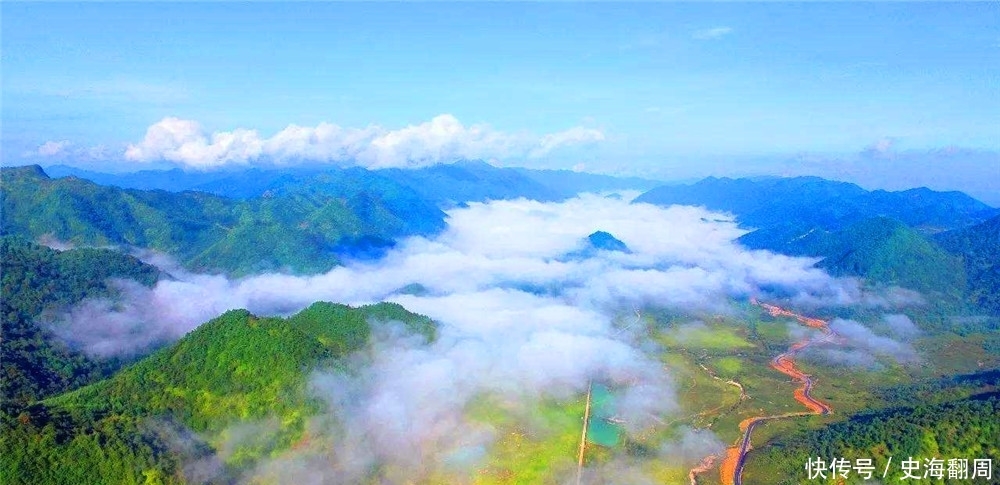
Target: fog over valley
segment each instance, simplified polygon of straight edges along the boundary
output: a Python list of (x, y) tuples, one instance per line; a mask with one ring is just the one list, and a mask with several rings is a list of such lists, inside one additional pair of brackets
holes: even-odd
[[(260, 316), (293, 314), (319, 300), (361, 305), (386, 300), (432, 318), (439, 326), (436, 340), (428, 342), (386, 322), (377, 323), (374, 341), (343, 370), (320, 370), (311, 377), (313, 392), (328, 404), (328, 418), (314, 420), (315, 434), (331, 436), (329, 445), (278, 459), (296, 461), (301, 472), (331, 483), (356, 483), (377, 463), (385, 464), (391, 481), (441, 472), (453, 455), (465, 456), (464, 470), (483, 464), (485, 449), (497, 440), (494, 428), (465, 418), (468, 407), (479, 399), (498, 399), (517, 414), (530, 409), (515, 402), (568, 398), (586, 391), (590, 382), (598, 381), (622, 387), (613, 412), (628, 433), (641, 434), (679, 413), (673, 374), (657, 357), (665, 349), (646, 337), (649, 322), (641, 317), (646, 308), (660, 308), (684, 314), (740, 314), (733, 301), (779, 296), (814, 306), (881, 305), (887, 311), (910, 301), (863, 290), (855, 278), (835, 278), (813, 267), (814, 260), (745, 249), (734, 240), (746, 232), (728, 215), (688, 206), (661, 207), (629, 203), (629, 198), (585, 194), (561, 203), (544, 203), (523, 199), (472, 204), (448, 211), (448, 228), (436, 237), (410, 237), (376, 261), (357, 261), (314, 276), (263, 274), (238, 279), (187, 272), (157, 253), (138, 253), (170, 275), (150, 288), (121, 280), (118, 299), (88, 299), (59, 314), (45, 316), (56, 334), (84, 352), (101, 357), (135, 355), (174, 340), (224, 311), (243, 307)], [(664, 441), (661, 452), (667, 457), (702, 442), (710, 451), (717, 441), (704, 429), (678, 442)], [(627, 252), (592, 248), (587, 235), (604, 230), (627, 245)], [(845, 321), (847, 331), (871, 333), (861, 323)], [(263, 463), (259, 473), (272, 473), (274, 464)], [(624, 462), (606, 466), (629, 467)], [(679, 461), (692, 465), (690, 456)]]
[(1000, 169), (997, 10), (990, 2), (940, 3), (407, 2), (199, 3), (5, 2), (2, 7), (3, 73), (0, 142), (0, 481), (5, 485), (795, 485), (815, 481), (1000, 483)]

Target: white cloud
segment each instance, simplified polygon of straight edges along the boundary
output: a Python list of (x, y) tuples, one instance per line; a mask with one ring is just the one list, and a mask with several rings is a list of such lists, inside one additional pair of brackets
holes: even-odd
[(520, 157), (541, 157), (566, 146), (586, 144), (604, 140), (604, 133), (593, 128), (576, 127), (560, 132), (538, 136), (526, 133), (509, 133), (496, 130), (485, 124), (464, 125), (452, 115), (442, 114), (426, 122), (391, 131), (376, 125), (363, 128), (345, 128), (328, 122), (312, 127), (290, 125), (269, 138), (262, 138), (255, 130), (239, 129), (207, 135), (197, 122), (170, 117), (164, 119), (149, 127), (143, 141), (127, 146), (125, 159), (140, 162), (165, 160), (200, 169), (205, 169), (233, 164), (271, 163), (288, 164), (309, 161), (355, 164), (371, 168), (424, 166), (461, 159), (482, 159)]
[(556, 149), (565, 146), (583, 144), (601, 141), (605, 139), (603, 132), (596, 129), (580, 127), (575, 127), (568, 130), (552, 134), (546, 135), (539, 141), (537, 148), (531, 151), (530, 157), (541, 157)]
[(217, 132), (208, 139), (197, 122), (172, 117), (168, 117), (149, 127), (143, 141), (136, 145), (128, 145), (125, 154), (126, 159), (137, 161), (165, 160), (182, 163), (195, 168), (208, 168), (233, 163), (245, 164), (250, 160), (260, 156), (262, 152), (262, 143), (256, 131), (239, 128), (231, 132)]
[(70, 142), (66, 140), (60, 141), (48, 141), (37, 148), (37, 155), (48, 157), (58, 156), (66, 153), (66, 149), (70, 146)]
[[(560, 399), (583, 393), (592, 378), (613, 383), (621, 394), (614, 411), (634, 437), (651, 430), (678, 409), (671, 377), (660, 361), (659, 348), (644, 335), (617, 330), (615, 319), (634, 319), (634, 309), (648, 305), (684, 311), (732, 311), (731, 299), (775, 291), (818, 301), (837, 301), (855, 283), (833, 278), (812, 266), (813, 260), (746, 250), (734, 242), (743, 232), (731, 218), (701, 208), (678, 206), (665, 208), (587, 194), (558, 204), (521, 200), (478, 203), (449, 211), (449, 228), (433, 238), (415, 237), (403, 240), (380, 261), (352, 263), (315, 276), (264, 274), (233, 281), (218, 275), (194, 275), (173, 267), (166, 270), (177, 279), (161, 281), (152, 289), (122, 285), (125, 302), (89, 300), (62, 315), (57, 334), (90, 353), (102, 355), (130, 354), (151, 343), (175, 339), (229, 308), (246, 308), (258, 315), (291, 314), (319, 300), (358, 304), (389, 300), (438, 321), (438, 340), (429, 344), (384, 326), (371, 348), (354, 357), (361, 362), (348, 373), (326, 372), (313, 375), (313, 386), (341, 427), (330, 439), (311, 431), (315, 442), (327, 443), (299, 470), (312, 483), (360, 483), (375, 469), (386, 484), (423, 478), (444, 466), (449, 457), (489, 449), (499, 429), (467, 419), (465, 409), (478, 395), (516, 396), (505, 400), (504, 408), (532, 427), (530, 404), (540, 398)], [(710, 434), (691, 432), (674, 445), (663, 443), (659, 458), (687, 464), (721, 448)], [(599, 229), (609, 232), (629, 246), (631, 254), (600, 251), (588, 258), (562, 258), (581, 249), (586, 236)], [(287, 474), (296, 452), (262, 464), (256, 472), (294, 482)], [(399, 289), (415, 283), (427, 290), (418, 295), (400, 294)], [(906, 350), (887, 347), (888, 340), (877, 340), (879, 352)], [(859, 340), (873, 340), (862, 329)]]
[(729, 35), (733, 32), (732, 28), (725, 26), (716, 27), (700, 30), (693, 33), (693, 38), (701, 40), (716, 39)]
[[(919, 359), (917, 352), (909, 343), (897, 341), (889, 337), (876, 334), (869, 328), (857, 321), (836, 318), (828, 325), (837, 335), (847, 341), (851, 346), (862, 349), (874, 354), (891, 357), (899, 362), (909, 364), (917, 363)], [(896, 318), (897, 327), (901, 319)]]
[(896, 157), (896, 139), (889, 137), (882, 137), (871, 144), (862, 151), (862, 156), (867, 158), (884, 159), (891, 159)]
[[(230, 308), (245, 308), (263, 315), (293, 312), (319, 300), (362, 304), (392, 298), (396, 289), (419, 282), (432, 295), (480, 294), (490, 291), (515, 291), (504, 301), (513, 302), (524, 287), (555, 288), (560, 303), (601, 312), (608, 308), (646, 304), (694, 309), (712, 309), (731, 298), (769, 292), (772, 287), (801, 305), (848, 305), (895, 306), (894, 301), (868, 301), (854, 279), (835, 279), (813, 265), (814, 259), (789, 257), (764, 251), (748, 251), (734, 241), (746, 232), (730, 217), (691, 206), (660, 207), (587, 194), (558, 204), (521, 200), (478, 203), (449, 211), (448, 229), (433, 238), (414, 237), (403, 240), (383, 258), (373, 263), (356, 263), (313, 276), (264, 274), (233, 281), (218, 275), (190, 274), (159, 259), (143, 258), (166, 269), (177, 280), (162, 281), (141, 300), (144, 311), (161, 312), (158, 319), (176, 328), (175, 337)], [(561, 257), (578, 250), (586, 236), (598, 230), (608, 231), (627, 245), (632, 253), (601, 253), (593, 258), (568, 260)], [(426, 311), (456, 325), (462, 309), (476, 305), (462, 304), (450, 318), (443, 300), (435, 300)], [(420, 311), (428, 297), (406, 302)], [(88, 325), (99, 320), (88, 316), (79, 323)], [(97, 335), (92, 331), (71, 333)], [(490, 319), (480, 318), (479, 326)], [(496, 316), (492, 310), (483, 314)]]

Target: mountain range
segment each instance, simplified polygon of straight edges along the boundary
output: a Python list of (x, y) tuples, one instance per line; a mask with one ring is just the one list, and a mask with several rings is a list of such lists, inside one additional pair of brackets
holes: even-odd
[(509, 199), (522, 197), (542, 201), (560, 200), (572, 197), (581, 192), (596, 192), (620, 190), (647, 190), (662, 184), (657, 181), (633, 177), (626, 178), (562, 170), (542, 170), (497, 167), (479, 160), (461, 160), (454, 163), (411, 169), (396, 168), (373, 170), (360, 168), (302, 167), (266, 170), (257, 168), (237, 171), (190, 172), (179, 169), (165, 170), (149, 170), (119, 174), (102, 173), (61, 165), (48, 166), (45, 171), (54, 177), (74, 176), (100, 184), (136, 189), (158, 189), (176, 192), (194, 190), (234, 198), (254, 198), (266, 193), (286, 193), (298, 191), (305, 187), (336, 193), (345, 185), (374, 185), (395, 191), (412, 190), (424, 200), (446, 207), (462, 203)]
[(851, 183), (831, 181), (815, 177), (764, 177), (736, 179), (710, 177), (693, 184), (658, 187), (639, 196), (634, 202), (667, 206), (676, 204), (700, 206), (733, 214), (748, 233), (739, 238), (739, 242), (752, 249), (763, 249), (785, 254), (821, 258), (817, 265), (836, 275), (861, 277), (872, 283), (906, 287), (956, 302), (963, 301), (988, 312), (997, 312), (996, 295), (1000, 287), (992, 257), (997, 254), (998, 218), (1000, 211), (960, 192), (938, 192), (923, 187), (894, 192), (881, 190), (869, 191)]
[[(173, 256), (188, 269), (241, 275), (272, 271), (316, 274), (351, 258), (375, 257), (403, 237), (435, 234), (447, 228), (447, 208), (493, 199), (563, 200), (582, 190), (603, 191), (650, 188), (653, 182), (566, 172), (500, 168), (475, 161), (415, 170), (311, 169), (205, 173), (170, 172), (111, 175), (79, 172), (54, 179), (38, 166), (0, 169), (0, 253), (3, 263), (0, 410), (0, 476), (18, 483), (138, 483), (237, 483), (249, 470), (273, 457), (317, 441), (316, 417), (325, 411), (312, 389), (317, 371), (350, 368), (348, 357), (369, 346), (376, 328), (390, 321), (429, 343), (437, 338), (437, 323), (391, 302), (356, 307), (320, 301), (289, 317), (263, 317), (236, 308), (203, 323), (178, 341), (145, 351), (129, 360), (92, 357), (58, 339), (44, 316), (91, 298), (115, 298), (119, 278), (150, 288), (171, 275), (115, 249), (82, 248), (59, 251), (35, 243), (46, 239), (71, 245), (154, 249)], [(738, 240), (748, 247), (817, 258), (816, 265), (834, 275), (862, 277), (871, 285), (893, 285), (913, 289), (950, 311), (1000, 313), (1000, 212), (962, 193), (914, 189), (897, 192), (864, 190), (856, 185), (810, 177), (791, 178), (706, 179), (692, 185), (656, 186), (636, 199), (636, 203), (697, 205), (732, 213), (749, 232)], [(612, 232), (597, 230), (579, 241), (580, 250), (566, 256), (587, 258), (600, 252), (631, 252)], [(417, 283), (400, 288), (399, 295), (420, 295), (427, 291)]]
[[(273, 271), (312, 273), (325, 271), (346, 257), (362, 256), (391, 246), (404, 236), (433, 234), (445, 228), (445, 213), (404, 187), (343, 173), (339, 181), (320, 177), (294, 190), (265, 192), (254, 198), (232, 198), (196, 191), (139, 190), (100, 185), (74, 176), (52, 179), (38, 166), (0, 169), (3, 185), (0, 191), (0, 231), (33, 239), (49, 238), (76, 245), (101, 246), (125, 246), (154, 249), (169, 254), (194, 271), (221, 271), (236, 275)], [(238, 181), (230, 181), (235, 190), (242, 190)]]
[(2, 331), (0, 336), (0, 393), (4, 409), (20, 406), (106, 377), (121, 364), (117, 362), (94, 360), (56, 338), (51, 330), (38, 321), (45, 311), (58, 310), (87, 298), (112, 296), (117, 293), (116, 287), (108, 281), (113, 278), (133, 280), (145, 286), (152, 286), (162, 275), (158, 269), (143, 263), (131, 256), (107, 249), (80, 248), (61, 252), (32, 243), (19, 237), (0, 236), (0, 259), (3, 263), (0, 320)]
[[(289, 318), (260, 318), (244, 310), (233, 310), (205, 323), (174, 344), (160, 350), (127, 367), (110, 378), (69, 393), (24, 407), (15, 414), (0, 413), (4, 432), (0, 438), (0, 475), (15, 482), (38, 483), (226, 483), (236, 481), (235, 470), (265, 459), (275, 450), (285, 450), (309, 439), (307, 420), (320, 412), (320, 404), (309, 395), (308, 378), (321, 365), (329, 365), (366, 345), (376, 322), (403, 322), (409, 330), (433, 340), (436, 327), (431, 320), (387, 303), (357, 308), (328, 303), (317, 303)], [(220, 456), (211, 453), (210, 440), (221, 449), (231, 426), (258, 421), (256, 426), (244, 424), (251, 433)], [(184, 469), (183, 463), (201, 463), (203, 470)]]

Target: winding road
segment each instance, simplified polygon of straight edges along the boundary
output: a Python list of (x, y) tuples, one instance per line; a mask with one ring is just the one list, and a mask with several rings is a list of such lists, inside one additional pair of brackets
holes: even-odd
[(836, 335), (824, 320), (802, 316), (777, 306), (759, 302), (755, 299), (751, 299), (752, 303), (766, 310), (773, 316), (791, 317), (803, 324), (822, 331), (824, 336), (818, 340), (809, 338), (795, 343), (785, 352), (772, 359), (770, 367), (802, 383), (794, 392), (794, 398), (809, 410), (809, 412), (788, 413), (779, 415), (752, 417), (741, 422), (739, 426), (742, 432), (742, 436), (737, 445), (728, 449), (720, 468), (723, 485), (742, 485), (742, 474), (746, 461), (746, 455), (751, 446), (751, 437), (754, 430), (758, 425), (766, 421), (794, 417), (812, 415), (825, 415), (832, 412), (832, 408), (827, 404), (812, 397), (811, 393), (814, 383), (812, 377), (797, 368), (792, 357), (805, 348), (816, 343), (832, 341)]

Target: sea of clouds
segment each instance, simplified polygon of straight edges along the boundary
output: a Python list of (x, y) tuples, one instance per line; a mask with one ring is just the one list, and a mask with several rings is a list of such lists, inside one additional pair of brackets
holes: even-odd
[[(392, 484), (436, 472), (447, 456), (475, 457), (497, 439), (495, 429), (468, 420), (462, 412), (470, 401), (485, 394), (534, 399), (559, 399), (581, 394), (595, 378), (621, 387), (617, 411), (629, 433), (639, 433), (678, 410), (670, 374), (658, 360), (656, 345), (621, 326), (644, 308), (655, 307), (687, 312), (733, 312), (732, 300), (778, 295), (807, 306), (868, 305), (891, 307), (912, 302), (910, 293), (868, 294), (855, 279), (834, 278), (813, 266), (815, 260), (748, 250), (734, 242), (744, 232), (730, 216), (688, 206), (658, 207), (592, 194), (557, 203), (518, 200), (475, 203), (449, 211), (448, 228), (438, 236), (406, 238), (378, 261), (352, 262), (315, 276), (265, 274), (238, 279), (186, 272), (161, 255), (144, 255), (171, 275), (151, 288), (120, 281), (121, 299), (87, 300), (58, 316), (51, 328), (73, 345), (97, 356), (135, 355), (181, 336), (228, 309), (245, 308), (258, 315), (289, 315), (319, 300), (361, 305), (388, 299), (434, 319), (439, 325), (437, 340), (429, 343), (398, 331), (380, 330), (358, 367), (349, 373), (325, 372), (312, 376), (313, 390), (329, 404), (329, 414), (338, 424), (335, 450), (321, 456), (284, 458), (286, 469), (300, 469), (309, 483), (356, 483), (376, 465), (390, 463), (382, 478)], [(685, 448), (685, 461), (697, 462), (700, 451), (716, 452), (720, 446), (710, 433), (691, 431), (677, 443), (662, 446), (665, 457)], [(598, 230), (609, 232), (629, 246), (630, 252), (586, 251), (586, 236)], [(842, 321), (836, 328), (861, 341), (871, 338), (857, 322)], [(256, 472), (271, 473), (280, 462), (266, 462)], [(424, 289), (415, 295), (398, 291), (415, 283)], [(604, 476), (596, 469), (587, 476)]]

